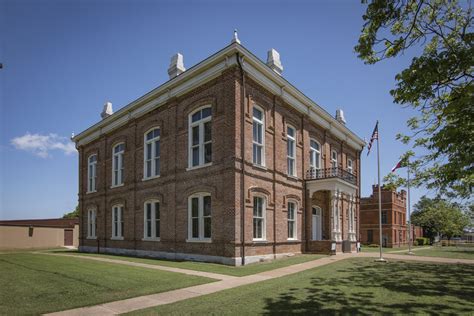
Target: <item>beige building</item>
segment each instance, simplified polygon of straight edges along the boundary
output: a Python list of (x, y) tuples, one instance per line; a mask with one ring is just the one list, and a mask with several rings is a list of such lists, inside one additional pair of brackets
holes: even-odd
[(0, 221), (0, 250), (23, 249), (28, 249), (51, 248), (69, 246), (78, 247), (79, 241), (79, 219), (36, 219), (34, 220), (20, 220)]

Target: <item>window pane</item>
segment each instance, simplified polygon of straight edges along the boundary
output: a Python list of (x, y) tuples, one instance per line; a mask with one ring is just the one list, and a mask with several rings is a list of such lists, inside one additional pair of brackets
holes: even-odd
[(197, 218), (199, 215), (199, 198), (195, 197), (196, 198), (192, 198), (192, 211), (191, 215), (193, 218)]
[(151, 131), (147, 133), (146, 136), (146, 140), (150, 140), (153, 139), (153, 131)]
[(287, 131), (288, 136), (293, 137), (295, 136), (295, 130), (293, 128), (289, 127), (288, 126)]
[(151, 143), (147, 143), (146, 146), (146, 160), (147, 160), (151, 159), (152, 151), (152, 145)]
[(158, 202), (155, 202), (155, 219), (159, 220), (160, 218), (160, 206)]
[(199, 165), (199, 147), (196, 147), (192, 148), (192, 165), (195, 166)]
[(209, 143), (204, 146), (204, 163), (208, 163), (212, 161), (212, 143)]
[(196, 219), (192, 219), (192, 237), (195, 238), (199, 238), (199, 222), (198, 218), (194, 218)]
[(203, 211), (203, 216), (211, 216), (211, 197), (209, 196), (204, 196), (203, 199), (204, 208)]
[(202, 109), (202, 119), (208, 117), (212, 115), (212, 111), (211, 107), (207, 107), (209, 108)]
[(204, 238), (211, 238), (211, 218), (209, 217), (205, 218), (204, 219)]
[(159, 157), (160, 155), (160, 141), (158, 140), (159, 141), (155, 141), (155, 157)]
[(152, 231), (151, 226), (151, 220), (150, 220), (148, 221), (147, 222), (147, 229), (146, 236), (150, 238), (151, 238), (152, 235), (151, 234)]
[(146, 162), (146, 177), (151, 177), (151, 168), (152, 164), (151, 160), (150, 160)]
[(160, 237), (160, 222), (161, 221), (157, 220), (155, 222), (155, 237), (158, 238)]
[(212, 126), (211, 122), (206, 122), (204, 125), (204, 142), (207, 142), (212, 140)]
[(192, 122), (195, 122), (201, 119), (201, 111), (199, 111), (195, 113), (192, 116)]
[(152, 205), (151, 203), (147, 203), (146, 206), (146, 220), (151, 220), (151, 209)]
[(155, 172), (154, 176), (156, 176), (160, 175), (160, 158), (155, 158)]
[(192, 145), (196, 145), (199, 144), (199, 126), (194, 126), (192, 129)]
[(160, 129), (157, 129), (153, 130), (153, 138), (159, 137), (160, 135)]
[(263, 113), (259, 109), (254, 107), (253, 110), (253, 117), (261, 121), (262, 121), (263, 117)]

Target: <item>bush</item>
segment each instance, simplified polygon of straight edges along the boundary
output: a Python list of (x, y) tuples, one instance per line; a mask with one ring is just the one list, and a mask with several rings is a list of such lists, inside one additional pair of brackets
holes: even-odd
[(429, 238), (423, 237), (417, 237), (415, 241), (415, 245), (421, 246), (425, 245), (429, 245), (430, 243), (430, 242)]
[(373, 248), (377, 248), (380, 246), (376, 244), (370, 244), (368, 245), (366, 246), (368, 247)]

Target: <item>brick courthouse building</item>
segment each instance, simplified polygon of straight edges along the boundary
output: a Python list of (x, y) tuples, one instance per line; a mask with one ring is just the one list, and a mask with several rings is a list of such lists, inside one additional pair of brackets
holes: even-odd
[(177, 259), (209, 261), (237, 265), (303, 252), (354, 251), (358, 227), (360, 180), (360, 155), (364, 142), (347, 128), (341, 110), (335, 119), (283, 78), (279, 54), (274, 50), (269, 50), (266, 64), (241, 45), (236, 36), (231, 44), (188, 70), (184, 69), (182, 54), (173, 56), (168, 72), (170, 80), (113, 114), (109, 102), (105, 106), (101, 121), (73, 138), (79, 151), (80, 250), (87, 252), (104, 252)]

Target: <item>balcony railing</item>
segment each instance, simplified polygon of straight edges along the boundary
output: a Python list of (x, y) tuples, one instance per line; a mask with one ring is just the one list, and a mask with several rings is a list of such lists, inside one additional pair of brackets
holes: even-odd
[(342, 169), (343, 168), (335, 167), (337, 168), (332, 168), (320, 169), (312, 168), (306, 171), (306, 180), (328, 179), (329, 178), (338, 178), (343, 180), (354, 185), (356, 185), (356, 176), (353, 174), (347, 171)]

